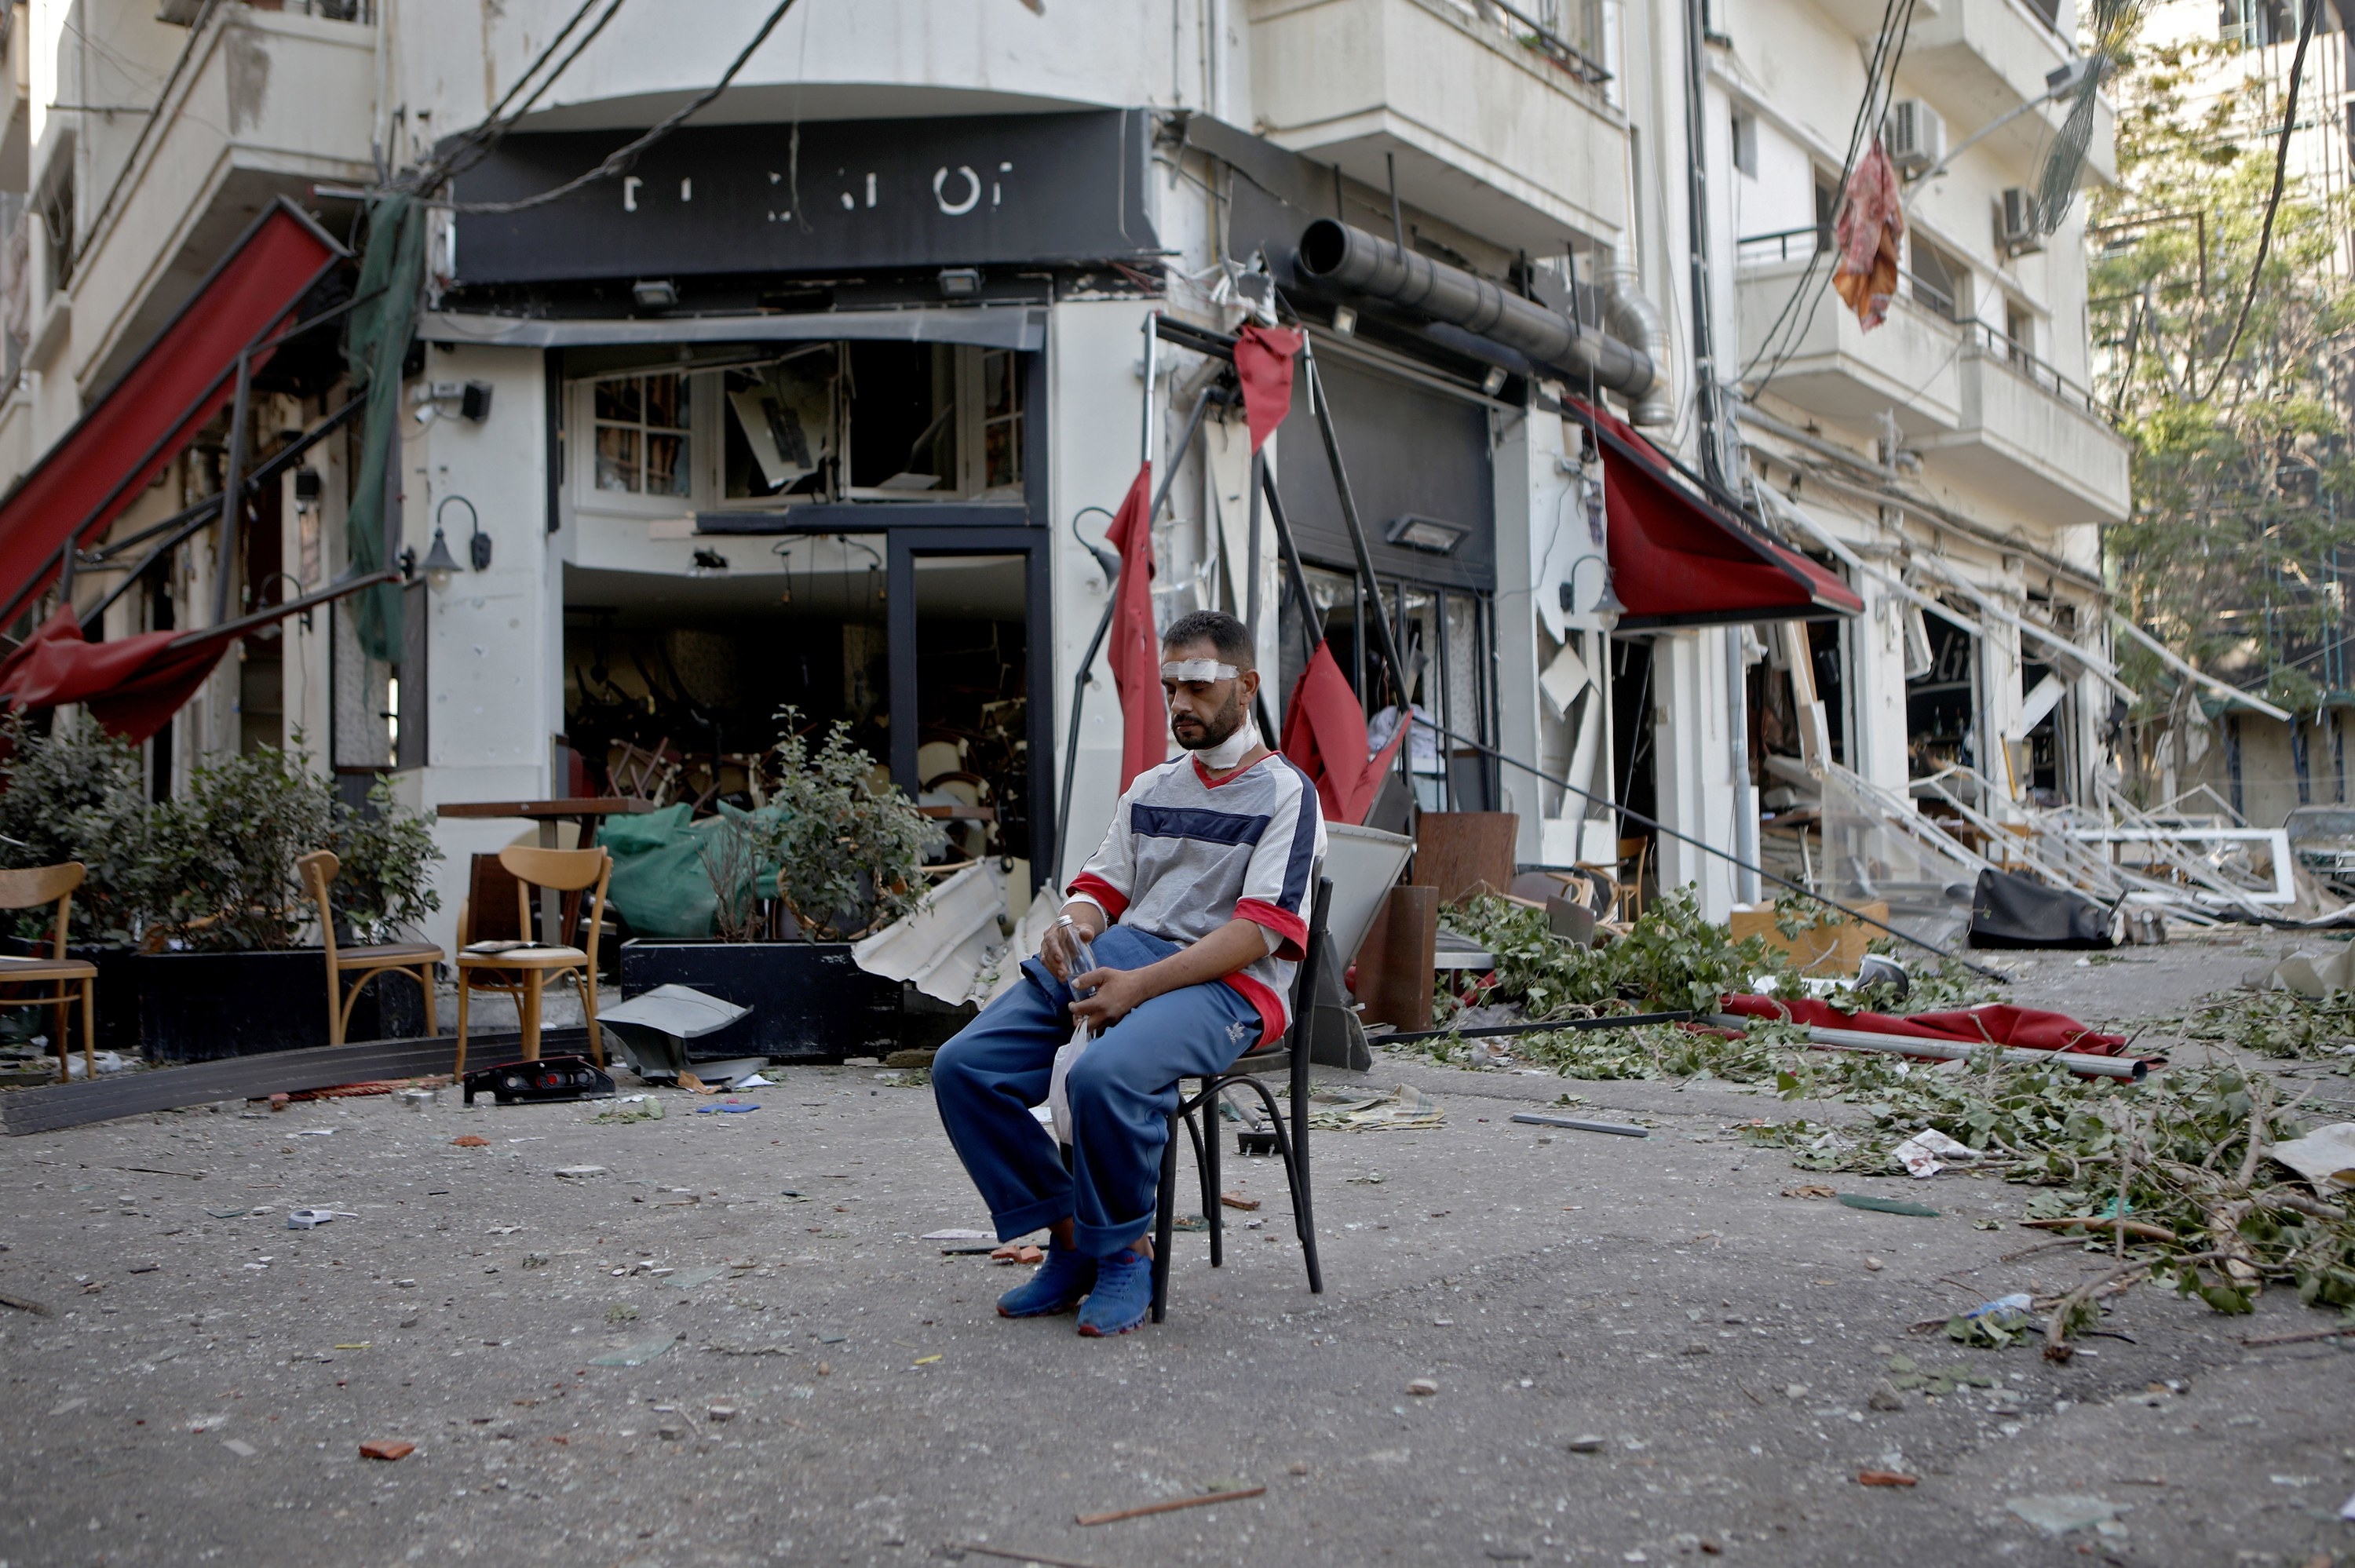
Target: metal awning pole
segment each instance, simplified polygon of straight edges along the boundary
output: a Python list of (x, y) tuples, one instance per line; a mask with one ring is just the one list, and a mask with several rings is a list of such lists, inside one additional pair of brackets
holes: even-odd
[[(1310, 402), (1317, 420), (1359, 573), (1370, 608), (1362, 620), (1371, 623), (1378, 634), (1374, 641), (1391, 676), (1397, 702), (1404, 708), (1409, 688), (1402, 661), (1382, 605), (1377, 576), (1339, 449), (1326, 394), (1312, 350), (1304, 334), (1304, 356), (1309, 378)], [(1358, 633), (1363, 636), (1362, 623)]]
[(241, 352), (237, 359), (231, 418), (221, 489), (220, 530), (218, 547), (213, 624), (218, 625), (228, 620), (244, 506), (243, 485), (244, 450), (249, 433), (250, 404), (250, 352)]

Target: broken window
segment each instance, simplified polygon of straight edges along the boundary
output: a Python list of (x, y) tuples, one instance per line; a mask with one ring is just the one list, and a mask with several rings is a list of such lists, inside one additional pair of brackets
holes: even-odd
[(691, 493), (691, 378), (675, 372), (610, 376), (595, 381), (592, 395), (595, 453), (595, 487), (600, 491), (684, 498)]

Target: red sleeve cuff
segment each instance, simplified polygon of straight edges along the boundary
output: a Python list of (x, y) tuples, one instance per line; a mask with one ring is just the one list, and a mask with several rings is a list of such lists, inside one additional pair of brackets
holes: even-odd
[(1067, 889), (1067, 895), (1087, 895), (1101, 904), (1109, 918), (1117, 922), (1129, 902), (1128, 897), (1102, 878), (1091, 874), (1082, 873), (1075, 877)]
[(1298, 961), (1304, 958), (1307, 927), (1300, 916), (1265, 901), (1246, 898), (1239, 900), (1234, 909), (1234, 917), (1256, 924), (1275, 934), (1279, 940), (1273, 956), (1291, 961)]

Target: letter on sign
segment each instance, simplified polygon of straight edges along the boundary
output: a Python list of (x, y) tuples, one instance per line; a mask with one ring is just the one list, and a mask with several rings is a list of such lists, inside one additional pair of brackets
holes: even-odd
[(982, 192), (981, 183), (971, 166), (960, 165), (954, 171), (965, 182), (966, 191), (959, 200), (952, 201), (943, 192), (952, 171), (944, 166), (936, 171), (932, 183), (936, 202), (943, 215), (961, 216), (969, 212), (978, 204)]

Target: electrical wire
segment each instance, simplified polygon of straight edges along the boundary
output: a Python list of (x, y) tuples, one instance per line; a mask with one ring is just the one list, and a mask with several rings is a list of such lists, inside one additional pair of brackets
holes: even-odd
[(626, 0), (609, 0), (606, 10), (520, 104), (509, 111), (522, 88), (532, 79), (601, 0), (582, 0), (582, 4), (477, 126), (461, 134), (460, 143), (416, 181), (416, 189), (432, 189), (478, 164), (544, 96), (613, 19)]
[[(1833, 215), (1834, 227), (1848, 200), (1848, 186), (1869, 139), (1879, 135), (1879, 127), (1908, 41), (1915, 0), (1886, 0), (1881, 27), (1868, 64), (1868, 79), (1851, 130), (1838, 185), (1839, 199)], [(1814, 286), (1817, 262), (1831, 251), (1820, 245), (1812, 252), (1789, 297), (1762, 338), (1760, 349), (1742, 368), (1737, 381), (1748, 381), (1762, 361), (1773, 355), (1774, 362), (1752, 389), (1762, 391), (1795, 353), (1813, 323), (1823, 291)], [(1808, 302), (1807, 316), (1794, 334), (1784, 331), (1803, 299)]]
[(474, 215), (509, 214), (545, 206), (602, 179), (617, 176), (632, 166), (638, 155), (665, 138), (719, 96), (795, 4), (795, 0), (781, 0), (718, 80), (686, 105), (608, 156), (596, 166), (559, 185), (525, 197), (506, 201), (451, 204), (452, 211)]
[(2278, 208), (2284, 194), (2289, 149), (2296, 123), (2296, 107), (2306, 57), (2324, 0), (2305, 0), (2297, 39), (2286, 88), (2286, 101), (2276, 146), (2275, 168), (2262, 223), (2257, 250), (2230, 336), (2215, 362), (2215, 372), (2202, 402), (2213, 401), (2230, 367), (2232, 357), (2243, 335), (2253, 303), (2262, 283), (2263, 270), (2268, 257)]

